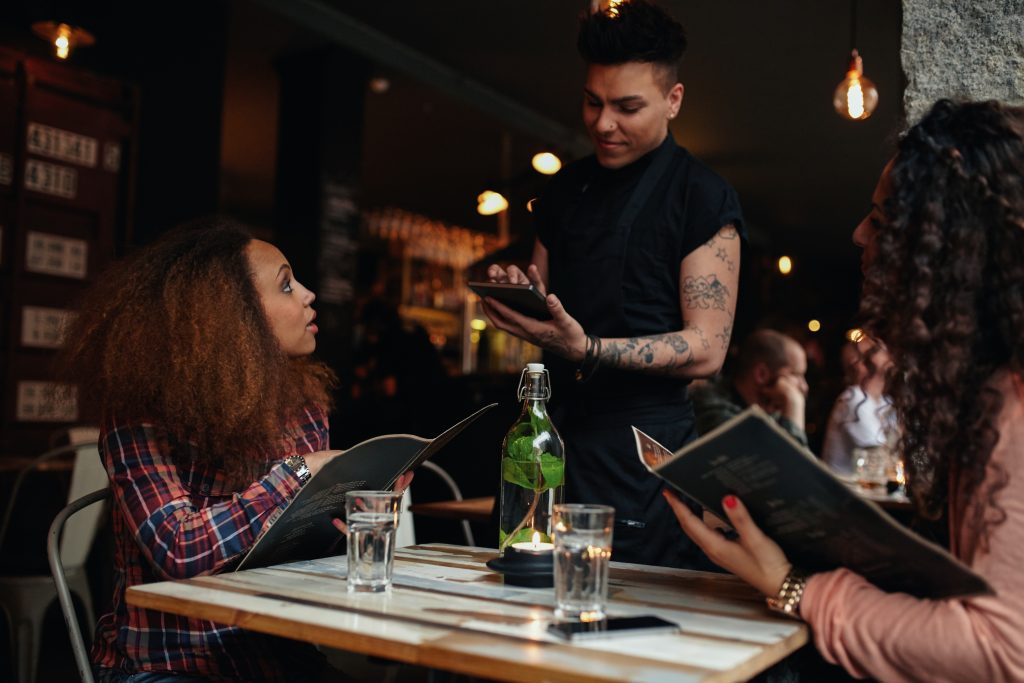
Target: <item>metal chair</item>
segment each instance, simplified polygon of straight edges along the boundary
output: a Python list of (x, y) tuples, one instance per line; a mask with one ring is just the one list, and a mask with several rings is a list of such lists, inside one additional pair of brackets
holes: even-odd
[[(62, 557), (64, 544), (62, 540), (65, 524), (71, 516), (93, 504), (106, 501), (111, 492), (109, 488), (102, 488), (73, 501), (59, 512), (52, 523), (48, 532), (47, 553), (56, 592), (68, 631), (77, 668), (83, 683), (93, 683), (92, 666), (80, 627)], [(88, 623), (93, 624), (91, 610), (89, 609)]]
[[(425, 461), (419, 467), (429, 470), (438, 476), (446, 485), (449, 489), (454, 500), (463, 500), (463, 496), (459, 487), (453, 478), (440, 466), (430, 461)], [(461, 523), (467, 546), (475, 546), (474, 536), (469, 521), (464, 519), (460, 521)]]
[[(15, 669), (18, 680), (24, 683), (34, 683), (43, 624), (47, 609), (57, 595), (52, 577), (48, 574), (0, 576), (0, 606), (8, 618)], [(107, 476), (99, 455), (97, 445), (93, 443), (63, 446), (43, 453), (19, 473), (12, 490), (0, 529), (0, 546), (11, 522), (19, 489), (27, 476), (43, 462), (73, 452), (75, 456), (68, 500), (73, 502), (84, 494), (107, 484)], [(101, 509), (95, 509), (75, 520), (73, 533), (67, 535), (61, 549), (69, 589), (78, 595), (89, 622), (94, 622), (91, 594), (84, 568), (85, 562), (103, 516)]]

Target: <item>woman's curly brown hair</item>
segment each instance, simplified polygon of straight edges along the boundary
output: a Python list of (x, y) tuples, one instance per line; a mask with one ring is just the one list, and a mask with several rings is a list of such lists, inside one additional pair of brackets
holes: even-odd
[(890, 193), (876, 237), (877, 255), (866, 271), (861, 310), (864, 325), (885, 343), (896, 364), (887, 386), (903, 426), (901, 441), (914, 500), (921, 515), (936, 520), (948, 504), (950, 476), (956, 479), (959, 494), (985, 497), (996, 514), (983, 519), (985, 505), (975, 505), (967, 524), (978, 532), (984, 548), (989, 526), (1003, 522), (1006, 514), (994, 504), (995, 494), (1006, 485), (1006, 473), (995, 469), (993, 481), (980, 491), (998, 434), (994, 424), (1003, 403), (999, 392), (985, 385), (998, 369), (1022, 370), (1024, 358), (1024, 110), (992, 102), (957, 103), (943, 99), (902, 138), (890, 172)]
[(212, 217), (181, 226), (104, 273), (90, 291), (72, 328), (60, 364), (65, 375), (78, 383), (81, 398), (100, 408), (105, 418), (153, 422), (172, 439), (196, 443), (202, 462), (222, 467), (230, 480), (246, 484), (262, 474), (284, 435), (281, 427), (302, 407), (318, 405), (327, 410), (334, 375), (325, 365), (308, 359), (289, 358), (280, 347), (267, 320), (254, 281), (246, 250), (253, 237), (242, 226), (226, 219)]

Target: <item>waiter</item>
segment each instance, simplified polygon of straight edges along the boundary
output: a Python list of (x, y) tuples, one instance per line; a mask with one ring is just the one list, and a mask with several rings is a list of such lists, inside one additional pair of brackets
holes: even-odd
[(709, 561), (681, 532), (661, 493), (661, 481), (641, 468), (630, 428), (633, 424), (673, 450), (695, 437), (693, 410), (685, 388), (691, 379), (712, 376), (720, 369), (729, 346), (737, 295), (742, 223), (740, 205), (730, 185), (673, 141), (668, 124), (679, 112), (684, 90), (676, 72), (687, 42), (681, 25), (648, 0), (631, 0), (581, 17), (578, 48), (588, 68), (583, 93), (583, 119), (594, 147), (594, 154), (562, 169), (533, 207), (538, 234), (528, 271), (491, 265), (487, 273), (493, 282), (534, 283), (545, 295), (552, 320), (542, 321), (519, 314), (491, 298), (484, 299), (484, 309), (496, 327), (543, 348), (552, 375), (554, 420), (566, 443), (566, 502), (610, 504), (616, 508), (613, 560), (704, 569)]

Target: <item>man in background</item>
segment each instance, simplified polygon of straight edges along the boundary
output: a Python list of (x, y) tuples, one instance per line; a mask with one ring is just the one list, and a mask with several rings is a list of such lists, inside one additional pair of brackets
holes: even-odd
[(761, 329), (750, 334), (742, 344), (730, 379), (719, 379), (694, 388), (691, 393), (695, 408), (697, 430), (701, 434), (705, 434), (752, 405), (757, 405), (773, 416), (777, 423), (806, 448), (808, 444), (805, 428), (805, 410), (808, 385), (806, 380), (807, 358), (803, 348), (796, 340), (775, 330)]

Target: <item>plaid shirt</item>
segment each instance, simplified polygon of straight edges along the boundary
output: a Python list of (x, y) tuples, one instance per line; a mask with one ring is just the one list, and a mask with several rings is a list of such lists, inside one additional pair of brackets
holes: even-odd
[(115, 572), (112, 611), (99, 619), (91, 659), (101, 667), (126, 671), (172, 671), (219, 680), (248, 681), (280, 681), (303, 680), (306, 673), (320, 667), (321, 657), (311, 646), (201, 620), (126, 605), (125, 590), (134, 585), (229, 571), (254, 543), (265, 523), (297, 493), (301, 485), (297, 475), (279, 460), (294, 454), (306, 454), (329, 448), (328, 419), (321, 409), (307, 409), (284, 433), (299, 435), (282, 439), (282, 450), (274, 461), (267, 461), (267, 474), (242, 490), (228, 486), (220, 468), (195, 464), (180, 468), (170, 454), (186, 452), (179, 462), (189, 462), (188, 452), (194, 452), (194, 444), (169, 441), (157, 426), (149, 423), (127, 424), (109, 420), (100, 436), (99, 446), (113, 491), (112, 521), (115, 540)]

